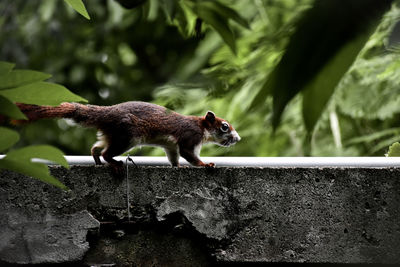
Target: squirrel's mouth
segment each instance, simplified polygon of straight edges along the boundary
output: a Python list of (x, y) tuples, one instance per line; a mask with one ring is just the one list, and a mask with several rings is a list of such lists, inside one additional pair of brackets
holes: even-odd
[(229, 140), (226, 140), (220, 143), (220, 145), (224, 147), (228, 147), (234, 144)]
[(235, 144), (239, 141), (240, 141), (241, 138), (237, 135), (238, 136), (232, 136), (225, 140), (220, 143), (221, 146), (227, 147), (231, 146)]

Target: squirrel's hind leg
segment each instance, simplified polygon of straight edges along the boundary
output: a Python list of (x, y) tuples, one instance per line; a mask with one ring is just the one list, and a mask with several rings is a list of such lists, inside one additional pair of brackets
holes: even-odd
[(92, 146), (91, 150), (91, 154), (94, 159), (96, 165), (102, 165), (100, 158), (101, 152), (101, 151), (104, 147), (103, 146), (99, 146), (99, 142), (97, 142)]
[(102, 165), (100, 158), (101, 152), (106, 146), (107, 148), (107, 143), (105, 139), (103, 134), (99, 131), (97, 134), (98, 141), (94, 144), (93, 145), (91, 149), (91, 154), (94, 159), (96, 165)]
[(124, 171), (123, 167), (123, 163), (124, 162), (115, 160), (113, 157), (117, 156), (123, 153), (128, 149), (124, 142), (120, 142), (110, 142), (107, 147), (103, 149), (101, 153), (104, 160), (107, 161), (112, 168), (114, 172), (118, 175), (122, 175)]

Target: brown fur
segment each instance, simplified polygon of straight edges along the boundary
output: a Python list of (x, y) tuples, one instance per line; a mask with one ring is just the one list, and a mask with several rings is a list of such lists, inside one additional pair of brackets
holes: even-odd
[[(118, 168), (123, 164), (116, 161), (112, 157), (122, 154), (133, 146), (144, 144), (164, 147), (170, 162), (174, 166), (178, 166), (179, 154), (194, 166), (214, 166), (213, 163), (206, 164), (201, 161), (196, 153), (196, 148), (204, 142), (211, 141), (223, 144), (219, 139), (211, 134), (223, 136), (218, 130), (224, 120), (215, 116), (212, 112), (208, 112), (206, 116), (202, 117), (182, 115), (157, 105), (143, 102), (132, 101), (110, 106), (85, 105), (74, 103), (63, 103), (59, 106), (54, 107), (23, 104), (17, 104), (23, 113), (31, 120), (36, 120), (42, 118), (71, 118), (83, 125), (99, 129), (99, 140), (92, 148), (92, 154), (97, 164), (101, 164), (100, 155), (113, 166)], [(225, 143), (229, 141), (229, 146), (241, 139), (230, 124), (230, 131), (235, 131), (235, 136), (228, 136), (222, 139)]]
[(16, 103), (16, 104), (21, 111), (26, 115), (29, 121), (35, 121), (42, 118), (59, 118), (57, 117), (66, 118), (72, 118), (72, 114), (74, 113), (75, 109), (75, 105), (71, 103), (63, 103), (59, 106), (54, 107), (52, 106), (42, 106), (27, 104), (20, 103)]

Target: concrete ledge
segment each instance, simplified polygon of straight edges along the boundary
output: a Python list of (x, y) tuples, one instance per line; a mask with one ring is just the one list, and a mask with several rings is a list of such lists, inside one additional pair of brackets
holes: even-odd
[[(214, 162), (217, 166), (230, 167), (298, 167), (302, 168), (329, 167), (349, 168), (382, 167), (396, 167), (400, 166), (400, 157), (202, 157), (203, 162)], [(165, 156), (161, 157), (133, 156), (132, 158), (137, 166), (170, 166), (169, 162)], [(93, 165), (94, 163), (93, 157), (89, 156), (64, 156), (70, 165)], [(187, 161), (180, 157), (180, 164), (186, 166), (190, 165)], [(121, 161), (126, 162), (126, 156), (114, 157)], [(52, 164), (52, 162), (37, 160), (48, 164)], [(0, 155), (0, 159), (5, 156)], [(132, 164), (129, 160), (127, 164)]]
[(262, 262), (360, 263), (375, 263), (400, 264), (400, 168), (292, 168), (220, 167), (213, 169), (157, 167), (129, 167), (129, 185), (130, 215), (128, 219), (126, 178), (113, 178), (107, 167), (75, 166), (68, 170), (58, 166), (50, 166), (52, 173), (67, 185), (72, 191), (65, 192), (30, 178), (7, 171), (0, 172), (0, 262), (25, 264), (30, 263), (53, 263), (106, 264), (150, 266), (154, 265), (181, 266), (206, 266), (213, 263)]

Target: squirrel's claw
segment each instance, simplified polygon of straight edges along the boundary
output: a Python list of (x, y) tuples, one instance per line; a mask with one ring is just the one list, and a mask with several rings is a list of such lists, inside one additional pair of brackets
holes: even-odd
[(118, 176), (116, 177), (121, 177), (123, 176), (125, 171), (124, 170), (124, 165), (122, 161), (116, 161), (114, 162), (109, 164), (111, 168), (113, 175)]
[(215, 164), (213, 163), (209, 163), (204, 165), (206, 166), (204, 167), (209, 168), (215, 168)]

